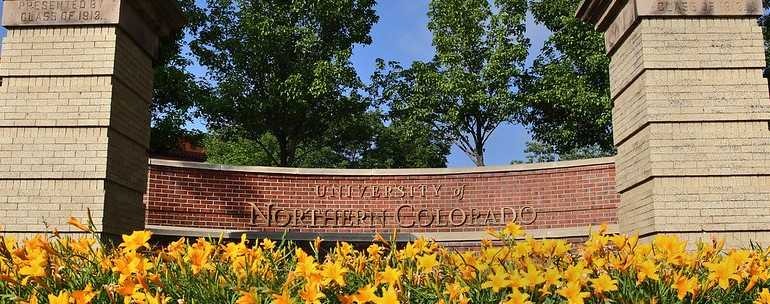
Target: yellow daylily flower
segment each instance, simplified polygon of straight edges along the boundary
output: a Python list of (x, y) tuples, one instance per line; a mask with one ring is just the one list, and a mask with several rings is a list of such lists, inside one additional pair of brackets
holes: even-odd
[(82, 223), (77, 219), (73, 217), (70, 217), (66, 224), (68, 224), (84, 232), (90, 232), (90, 228)]
[(399, 285), (402, 274), (400, 270), (392, 268), (388, 265), (383, 272), (378, 273), (377, 277), (380, 282), (387, 284), (390, 286)]
[(527, 272), (523, 273), (522, 280), (522, 284), (525, 286), (533, 289), (545, 281), (545, 278), (542, 272), (538, 270), (534, 263), (529, 262), (527, 266)]
[(507, 224), (503, 231), (502, 231), (505, 235), (513, 237), (517, 237), (521, 236), (525, 234), (525, 232), (521, 227), (521, 226), (513, 222), (510, 222), (512, 223)]
[(304, 289), (299, 293), (300, 297), (304, 302), (306, 304), (320, 304), (322, 299), (326, 297), (324, 293), (320, 291), (320, 286), (313, 284), (307, 284)]
[(487, 276), (487, 281), (482, 284), (482, 288), (487, 289), (491, 288), (493, 292), (498, 293), (502, 289), (510, 287), (511, 283), (511, 280), (509, 280), (509, 275), (502, 269), (498, 268), (494, 270), (494, 274)]
[(718, 263), (704, 263), (704, 265), (709, 271), (708, 279), (715, 282), (723, 289), (728, 289), (730, 286), (730, 280), (739, 281), (742, 279), (736, 274), (737, 270), (737, 265), (731, 260), (726, 259)]
[(400, 304), (400, 299), (399, 301), (397, 290), (393, 287), (388, 287), (388, 289), (384, 291), (382, 297), (377, 298), (375, 301), (376, 304)]
[(70, 299), (70, 295), (68, 292), (62, 291), (58, 293), (58, 295), (49, 294), (47, 297), (49, 302), (49, 304), (69, 304)]
[(640, 283), (647, 279), (658, 281), (659, 277), (657, 273), (657, 266), (652, 260), (646, 260), (636, 265), (637, 284), (642, 284)]
[(617, 285), (617, 281), (612, 279), (607, 273), (603, 273), (595, 279), (591, 279), (591, 285), (594, 290), (595, 294), (601, 294), (612, 291), (617, 291), (618, 289)]
[(150, 247), (148, 243), (151, 237), (152, 233), (148, 231), (136, 231), (129, 235), (122, 235), (123, 243), (120, 244), (119, 247), (124, 248), (125, 251), (134, 251), (139, 249), (143, 247), (149, 249)]
[(581, 288), (578, 282), (568, 282), (565, 287), (558, 290), (558, 294), (567, 299), (568, 304), (584, 304), (584, 299), (589, 297), (590, 293), (581, 291)]
[(759, 294), (757, 299), (752, 303), (756, 304), (770, 304), (770, 292), (767, 288), (763, 288)]
[(374, 302), (378, 298), (375, 293), (376, 293), (376, 291), (375, 287), (370, 284), (358, 289), (357, 293), (355, 294), (353, 298), (355, 303), (361, 303)]
[(418, 263), (420, 270), (427, 273), (428, 272), (432, 272), (434, 268), (438, 265), (438, 262), (436, 254), (432, 254), (428, 255), (425, 255), (418, 258)]
[(257, 304), (257, 300), (251, 292), (242, 292), (239, 298), (237, 299), (235, 304)]
[(74, 300), (75, 304), (90, 304), (93, 298), (96, 296), (96, 292), (93, 291), (93, 286), (89, 283), (88, 283), (85, 289), (79, 291), (75, 291), (72, 293), (72, 297)]
[(272, 295), (272, 299), (271, 304), (291, 304), (292, 302), (291, 297), (288, 292), (288, 290), (284, 289), (281, 295), (276, 294)]
[(698, 282), (697, 278), (688, 278), (685, 276), (677, 274), (674, 280), (672, 287), (677, 290), (677, 297), (680, 301), (684, 299), (688, 293), (694, 295), (697, 290)]
[(321, 273), (323, 280), (324, 285), (327, 285), (334, 281), (338, 286), (344, 287), (346, 285), (344, 276), (348, 271), (339, 261), (334, 263), (327, 263), (323, 265)]
[(446, 291), (443, 293), (449, 296), (450, 302), (454, 303), (463, 297), (465, 293), (469, 291), (469, 289), (456, 282), (451, 284), (450, 284), (446, 287)]
[(514, 289), (512, 293), (510, 294), (508, 298), (503, 304), (531, 304), (532, 302), (527, 300), (530, 298), (529, 294), (523, 293), (521, 293), (518, 289)]

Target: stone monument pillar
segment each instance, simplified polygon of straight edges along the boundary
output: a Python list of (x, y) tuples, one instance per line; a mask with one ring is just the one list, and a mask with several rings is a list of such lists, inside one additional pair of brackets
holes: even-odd
[(0, 55), (0, 206), (0, 231), (12, 234), (38, 233), (49, 230), (46, 225), (64, 232), (73, 231), (66, 223), (70, 215), (84, 220), (89, 209), (99, 230), (108, 234), (119, 234), (144, 227), (144, 210), (142, 196), (146, 188), (151, 97), (153, 93), (153, 61), (158, 51), (159, 39), (182, 27), (183, 18), (174, 0), (67, 0), (61, 1), (3, 0), (3, 23), (7, 30)]
[(663, 233), (675, 233), (690, 239), (724, 238), (733, 246), (746, 247), (751, 240), (766, 244), (770, 239), (770, 103), (767, 81), (763, 77), (765, 62), (762, 32), (756, 18), (763, 13), (761, 0), (585, 0), (577, 12), (579, 18), (595, 25), (598, 30), (605, 33), (606, 47), (610, 58), (611, 96), (614, 103), (613, 116), (614, 138), (618, 151), (616, 159), (618, 189), (621, 194), (621, 206), (618, 213), (621, 231), (647, 237)]

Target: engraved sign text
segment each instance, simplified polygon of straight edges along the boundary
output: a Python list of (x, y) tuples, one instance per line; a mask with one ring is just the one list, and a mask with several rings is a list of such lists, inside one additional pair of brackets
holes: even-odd
[[(653, 1), (637, 1), (639, 4), (639, 16), (658, 15), (721, 15), (725, 16), (730, 15), (762, 15), (762, 9), (761, 2), (754, 0), (657, 0)], [(645, 2), (646, 5), (640, 4)]]
[(102, 24), (117, 23), (119, 16), (119, 12), (120, 0), (16, 0), (14, 1), (5, 1), (5, 5), (3, 15), (3, 24), (7, 26), (36, 25), (92, 24)]
[(253, 202), (250, 206), (250, 225), (255, 226), (263, 224), (269, 227), (316, 228), (386, 228), (390, 227), (407, 228), (452, 227), (472, 227), (501, 226), (513, 221), (523, 225), (533, 224), (537, 219), (537, 211), (532, 207), (525, 206), (516, 208), (506, 207), (485, 210), (474, 208), (458, 208), (450, 209), (434, 208), (419, 208), (409, 205), (402, 205), (394, 210), (383, 209), (379, 210), (342, 209), (320, 209), (310, 208), (294, 209), (280, 208), (272, 204), (268, 204), (261, 208)]
[(420, 185), (318, 185), (314, 187), (314, 195), (319, 198), (397, 198), (401, 199), (406, 198), (410, 199), (419, 198), (438, 198), (445, 197), (460, 200), (464, 199), (465, 185), (451, 187), (438, 184), (422, 184)]

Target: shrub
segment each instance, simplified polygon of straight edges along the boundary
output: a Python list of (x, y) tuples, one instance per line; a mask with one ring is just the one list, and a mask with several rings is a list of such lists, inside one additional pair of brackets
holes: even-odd
[[(650, 243), (640, 242), (636, 236), (605, 235), (606, 227), (599, 227), (583, 245), (575, 246), (560, 240), (536, 240), (526, 236), (519, 226), (510, 224), (500, 231), (490, 232), (491, 241), (483, 241), (477, 251), (456, 252), (428, 240), (420, 239), (397, 248), (394, 243), (378, 236), (366, 250), (357, 250), (349, 243), (338, 243), (322, 257), (319, 250), (322, 240), (315, 240), (307, 252), (291, 242), (261, 241), (252, 245), (244, 238), (238, 242), (199, 239), (195, 241), (181, 239), (162, 248), (150, 248), (151, 232), (140, 231), (124, 236), (121, 245), (108, 249), (93, 236), (77, 239), (54, 235), (33, 237), (19, 244), (8, 236), (0, 241), (0, 301), (7, 303), (238, 303), (372, 303), (379, 304), (402, 303), (642, 303), (770, 303), (768, 263), (768, 251), (757, 249), (724, 251), (721, 242), (696, 244), (697, 249), (687, 250), (686, 243), (675, 236), (658, 236)], [(72, 218), (71, 225), (92, 233), (93, 229)]]

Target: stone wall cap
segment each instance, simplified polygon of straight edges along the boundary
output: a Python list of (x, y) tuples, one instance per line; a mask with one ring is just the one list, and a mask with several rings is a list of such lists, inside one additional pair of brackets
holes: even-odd
[(571, 168), (604, 165), (614, 164), (614, 157), (601, 158), (530, 164), (522, 164), (506, 166), (495, 166), (472, 168), (447, 168), (425, 169), (322, 169), (290, 168), (247, 166), (233, 166), (204, 163), (158, 159), (150, 159), (149, 164), (157, 166), (198, 169), (205, 170), (255, 173), (297, 175), (336, 176), (410, 176), (433, 175), (449, 175), (491, 173), (520, 172), (553, 169)]
[[(177, 237), (193, 237), (238, 239), (244, 234), (250, 239), (260, 239), (265, 238), (277, 240), (284, 239), (296, 241), (313, 241), (317, 236), (327, 241), (370, 242), (375, 238), (375, 233), (344, 233), (330, 232), (326, 233), (300, 232), (263, 232), (248, 230), (215, 229), (154, 225), (148, 225), (144, 227), (158, 236)], [(443, 242), (479, 242), (486, 239), (493, 239), (486, 231), (472, 231), (468, 232), (441, 232), (419, 233), (397, 233), (396, 241), (407, 242), (422, 238)], [(590, 232), (598, 230), (598, 225), (592, 226), (527, 230), (528, 235), (536, 239), (555, 239), (586, 238), (590, 236)], [(619, 226), (615, 224), (609, 224), (607, 234), (619, 234)]]

